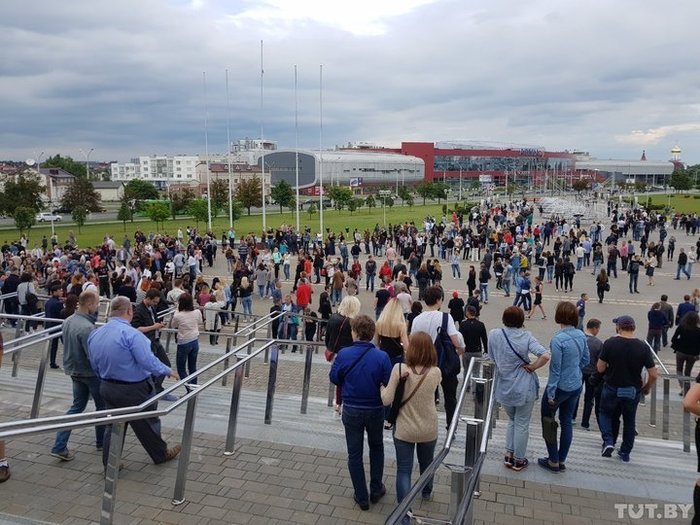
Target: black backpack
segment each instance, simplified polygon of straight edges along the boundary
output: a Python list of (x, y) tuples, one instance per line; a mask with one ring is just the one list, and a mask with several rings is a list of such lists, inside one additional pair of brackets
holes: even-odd
[(454, 345), (447, 331), (447, 323), (452, 321), (448, 313), (443, 313), (442, 323), (439, 329), (435, 340), (435, 344), (438, 360), (438, 365), (442, 373), (442, 377), (455, 377), (460, 373), (461, 369), (460, 359), (457, 353)]

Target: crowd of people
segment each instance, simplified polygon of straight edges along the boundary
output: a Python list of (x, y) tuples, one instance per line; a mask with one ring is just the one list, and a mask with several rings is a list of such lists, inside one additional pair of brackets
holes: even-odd
[[(629, 293), (638, 293), (638, 273), (643, 267), (650, 287), (655, 285), (655, 269), (673, 260), (676, 278), (691, 278), (693, 265), (700, 253), (700, 241), (682, 246), (676, 237), (696, 235), (698, 215), (664, 216), (639, 209), (623, 211), (611, 206), (609, 225), (596, 221), (584, 228), (579, 218), (552, 217), (535, 221), (535, 207), (523, 200), (502, 205), (492, 203), (468, 213), (366, 230), (312, 235), (309, 229), (299, 233), (287, 225), (236, 241), (234, 231), (224, 232), (220, 240), (191, 228), (172, 235), (136, 232), (132, 239), (125, 235), (120, 245), (107, 235), (100, 247), (79, 248), (73, 235), (62, 244), (55, 237), (30, 250), (26, 241), (3, 245), (2, 294), (18, 294), (3, 301), (5, 313), (37, 313), (40, 294), (48, 295), (44, 308), (48, 319), (64, 319), (63, 366), (74, 382), (74, 402), (69, 413), (82, 412), (91, 396), (97, 408), (123, 406), (161, 391), (165, 377), (187, 377), (196, 372), (201, 327), (209, 333), (209, 345), (218, 345), (218, 333), (235, 315), (252, 316), (254, 300), (257, 312), (283, 312), (273, 325), (274, 336), (289, 340), (324, 339), (336, 393), (336, 412), (341, 413), (348, 445), (348, 464), (358, 506), (364, 510), (387, 492), (382, 482), (384, 429), (392, 431), (397, 458), (397, 494), (399, 501), (408, 491), (415, 448), (421, 473), (431, 461), (437, 437), (437, 406), (444, 403), (446, 428), (454, 417), (459, 374), (472, 357), (488, 356), (495, 364), (499, 381), (494, 395), (508, 415), (504, 465), (516, 472), (527, 467), (528, 427), (540, 387), (535, 371), (549, 364), (548, 384), (542, 393), (540, 412), (548, 455), (537, 462), (550, 472), (564, 471), (581, 394), (585, 389), (581, 426), (588, 429), (594, 413), (601, 433), (603, 457), (612, 455), (623, 422), (619, 458), (629, 461), (634, 439), (634, 416), (639, 399), (653, 386), (655, 365), (646, 343), (636, 338), (637, 322), (624, 314), (615, 320), (616, 335), (603, 343), (596, 337), (602, 322), (586, 318), (587, 293), (555, 305), (554, 320), (561, 327), (545, 349), (523, 326), (537, 311), (547, 320), (543, 299), (547, 285), (566, 295), (579, 287), (576, 275), (590, 270), (600, 304), (620, 272), (627, 272)], [(677, 327), (670, 340), (680, 375), (689, 376), (700, 349), (688, 341), (697, 336), (700, 290), (687, 295), (675, 316), (665, 294), (649, 310), (647, 340), (656, 353), (669, 344), (669, 329)], [(113, 299), (109, 329), (125, 333), (141, 372), (111, 378), (109, 365), (91, 356), (88, 342), (95, 337), (93, 316), (100, 297)], [(146, 420), (136, 432), (156, 464), (176, 456), (179, 449), (164, 447), (157, 421)], [(503, 310), (502, 327), (488, 330), (479, 317), (494, 296), (492, 285), (513, 303)], [(161, 313), (174, 308), (171, 326), (177, 330), (176, 372), (159, 339), (165, 324)], [(73, 458), (65, 433), (58, 436), (50, 454), (68, 462)], [(463, 291), (445, 292), (443, 266), (449, 264), (453, 279), (466, 279)], [(365, 432), (370, 446), (370, 482), (368, 491), (361, 459)], [(143, 391), (127, 397), (117, 385), (143, 383)], [(225, 276), (214, 277), (217, 256), (226, 259)], [(96, 429), (96, 446), (106, 451), (104, 429)], [(359, 296), (374, 295), (371, 317)], [(57, 369), (58, 340), (49, 354), (51, 367)], [(72, 336), (75, 325), (90, 332), (89, 338)], [(425, 499), (432, 497), (431, 483), (422, 491)], [(151, 350), (146, 367), (142, 351)]]

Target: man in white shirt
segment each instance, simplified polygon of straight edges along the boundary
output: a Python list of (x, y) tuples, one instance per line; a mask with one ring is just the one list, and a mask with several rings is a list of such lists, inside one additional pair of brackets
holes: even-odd
[[(423, 332), (429, 335), (434, 343), (437, 338), (438, 332), (442, 325), (444, 315), (448, 315), (447, 333), (451, 340), (458, 355), (461, 356), (464, 352), (464, 343), (451, 317), (446, 313), (440, 311), (444, 299), (442, 287), (432, 286), (425, 291), (424, 298), (426, 305), (425, 310), (412, 321), (411, 333)], [(444, 373), (441, 382), (444, 399), (447, 425), (449, 429), (456, 406), (456, 395), (459, 369), (456, 374), (447, 378)]]
[(182, 278), (175, 278), (173, 285), (173, 289), (168, 292), (166, 299), (169, 304), (178, 305), (178, 301), (180, 297), (186, 291), (181, 288), (182, 284)]

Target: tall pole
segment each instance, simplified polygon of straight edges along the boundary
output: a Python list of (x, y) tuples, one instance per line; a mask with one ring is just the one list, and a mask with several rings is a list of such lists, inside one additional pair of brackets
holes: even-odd
[(462, 198), (462, 173), (463, 171), (461, 167), (460, 166), (459, 185), (459, 199), (461, 202)]
[(231, 164), (230, 147), (231, 143), (230, 136), (230, 107), (229, 88), (228, 69), (226, 69), (226, 91), (227, 113), (227, 150), (226, 148), (228, 164), (228, 182), (229, 218), (230, 228), (233, 229), (233, 218), (232, 175)]
[(264, 134), (263, 121), (264, 99), (264, 67), (263, 42), (261, 39), (260, 46), (260, 62), (261, 66), (260, 75), (260, 122), (262, 154), (261, 161), (262, 180), (261, 184), (262, 190), (262, 228), (265, 236), (267, 231), (266, 224), (265, 179), (265, 157)]
[(323, 220), (324, 208), (323, 203), (324, 199), (323, 188), (323, 72), (322, 65), (320, 65), (319, 74), (320, 72), (319, 81), (320, 79), (319, 90), (320, 114), (319, 137), (319, 182), (320, 204), (319, 216), (320, 218), (320, 228), (322, 239), (324, 236), (324, 227)]
[(90, 155), (94, 150), (94, 148), (90, 148), (87, 152), (82, 149), (79, 150), (82, 152), (86, 159), (86, 179), (90, 180), (89, 179), (89, 174), (90, 176), (89, 169), (89, 159)]
[(299, 161), (298, 138), (298, 85), (297, 66), (294, 64), (294, 89), (295, 111), (295, 193), (296, 191), (295, 200), (296, 222), (296, 230), (299, 235), (300, 232), (300, 206), (299, 199), (300, 201), (299, 188)]
[(204, 102), (205, 116), (204, 125), (205, 145), (206, 167), (207, 172), (206, 175), (207, 197), (208, 225), (208, 231), (212, 232), (211, 194), (210, 187), (210, 162), (208, 150), (208, 112), (207, 95), (206, 76), (206, 72), (203, 72), (203, 82)]

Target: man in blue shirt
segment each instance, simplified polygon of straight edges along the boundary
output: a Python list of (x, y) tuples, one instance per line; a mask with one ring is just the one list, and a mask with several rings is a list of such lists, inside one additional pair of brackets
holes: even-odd
[[(101, 381), (100, 390), (106, 409), (128, 407), (140, 404), (156, 395), (156, 389), (151, 376), (166, 376), (179, 380), (177, 373), (159, 361), (152, 352), (150, 342), (146, 336), (130, 325), (133, 315), (133, 308), (128, 298), (119, 296), (111, 301), (110, 319), (107, 324), (92, 332), (88, 338), (89, 356), (90, 364)], [(174, 459), (180, 452), (180, 444), (169, 449), (160, 434), (160, 419), (155, 417), (129, 422), (135, 434), (156, 465)], [(107, 427), (104, 439), (103, 464), (107, 465), (111, 428)], [(145, 410), (156, 410), (157, 402)]]
[[(337, 354), (329, 374), (331, 382), (341, 387), (343, 404), (342, 413), (342, 421), (344, 425), (348, 454), (348, 467), (354, 489), (354, 500), (362, 510), (368, 510), (370, 501), (376, 504), (387, 492), (382, 481), (384, 464), (383, 430), (384, 408), (380, 394), (380, 386), (388, 384), (392, 367), (388, 354), (376, 348), (372, 342), (375, 330), (375, 322), (366, 315), (360, 315), (351, 321), (351, 327), (354, 344), (344, 348)], [(368, 493), (363, 461), (363, 447), (365, 430), (369, 446), (370, 468), (370, 489)]]
[[(44, 308), (46, 318), (53, 319), (60, 319), (63, 306), (61, 299), (63, 295), (63, 289), (61, 284), (59, 282), (52, 284), (49, 290), (50, 297), (46, 302)], [(60, 368), (56, 361), (58, 346), (58, 337), (52, 339), (50, 345), (50, 366), (52, 369), (56, 369)], [(50, 322), (45, 323), (45, 328), (49, 328), (57, 325), (59, 323)]]

